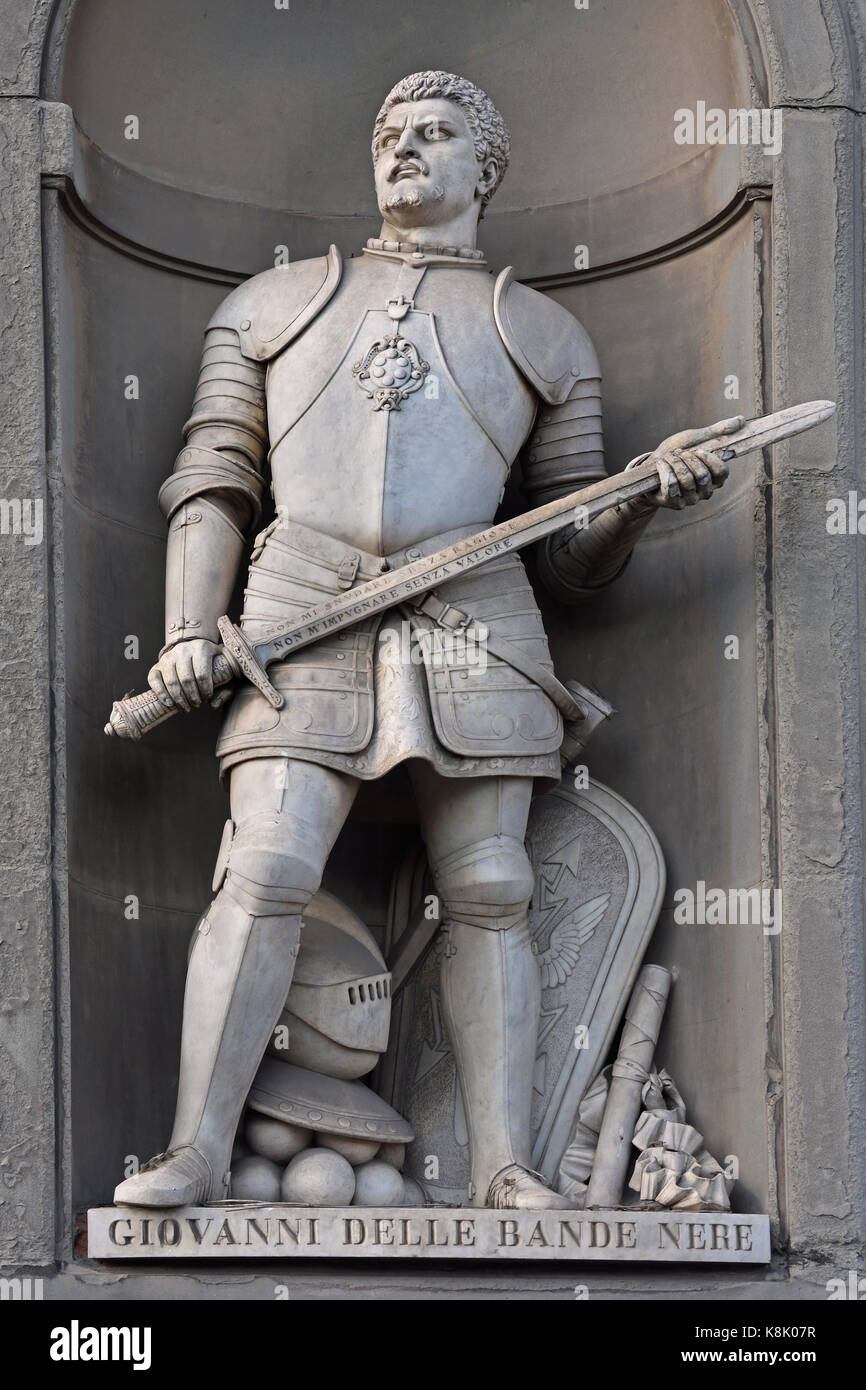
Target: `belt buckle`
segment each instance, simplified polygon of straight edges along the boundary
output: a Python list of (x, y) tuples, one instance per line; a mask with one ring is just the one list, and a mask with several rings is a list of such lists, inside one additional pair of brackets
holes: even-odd
[(470, 615), (440, 599), (435, 593), (430, 592), (418, 603), (414, 605), (417, 611), (428, 616), (441, 627), (447, 630), (464, 632), (471, 626), (473, 619)]
[(340, 589), (347, 590), (353, 586), (360, 564), (360, 554), (356, 553), (350, 556), (346, 556), (340, 563), (337, 570), (337, 582)]

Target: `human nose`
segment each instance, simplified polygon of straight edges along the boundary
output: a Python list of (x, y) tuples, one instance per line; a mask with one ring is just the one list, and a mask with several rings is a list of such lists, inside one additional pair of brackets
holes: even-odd
[(417, 141), (416, 132), (408, 121), (395, 147), (395, 154), (400, 155), (413, 154), (417, 153)]

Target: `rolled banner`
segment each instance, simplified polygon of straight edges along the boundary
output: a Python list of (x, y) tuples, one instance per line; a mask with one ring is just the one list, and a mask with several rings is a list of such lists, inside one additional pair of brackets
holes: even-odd
[(630, 1161), (634, 1130), (642, 1102), (642, 1090), (648, 1079), (673, 977), (667, 969), (654, 965), (644, 965), (640, 972), (627, 1008), (618, 1056), (612, 1067), (610, 1087), (585, 1203), (586, 1209), (615, 1207), (620, 1204)]
[(583, 1209), (593, 1165), (609, 1089), (611, 1067), (607, 1066), (598, 1075), (583, 1096), (568, 1145), (560, 1162), (555, 1190), (570, 1199), (575, 1209)]

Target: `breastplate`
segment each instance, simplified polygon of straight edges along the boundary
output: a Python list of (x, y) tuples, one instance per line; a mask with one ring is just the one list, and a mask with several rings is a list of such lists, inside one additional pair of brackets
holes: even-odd
[(483, 270), (429, 266), (422, 277), (403, 271), (403, 262), (362, 258), (348, 262), (339, 292), (306, 331), (268, 366), (267, 399), (274, 500), (294, 520), (375, 554), (384, 554), (461, 526), (492, 522), (512, 462), (532, 426), (537, 399), (512, 363), (500, 339), (492, 311), (493, 278)]

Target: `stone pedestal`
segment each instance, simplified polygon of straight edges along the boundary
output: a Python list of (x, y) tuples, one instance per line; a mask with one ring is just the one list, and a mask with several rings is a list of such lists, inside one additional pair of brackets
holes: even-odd
[(435, 1208), (324, 1208), (230, 1202), (163, 1212), (135, 1208), (99, 1207), (88, 1212), (88, 1256), (99, 1260), (228, 1259), (390, 1259), (600, 1262), (767, 1264), (770, 1259), (769, 1221), (764, 1215), (705, 1212), (638, 1211), (626, 1208), (586, 1211), (511, 1212), (485, 1209)]

